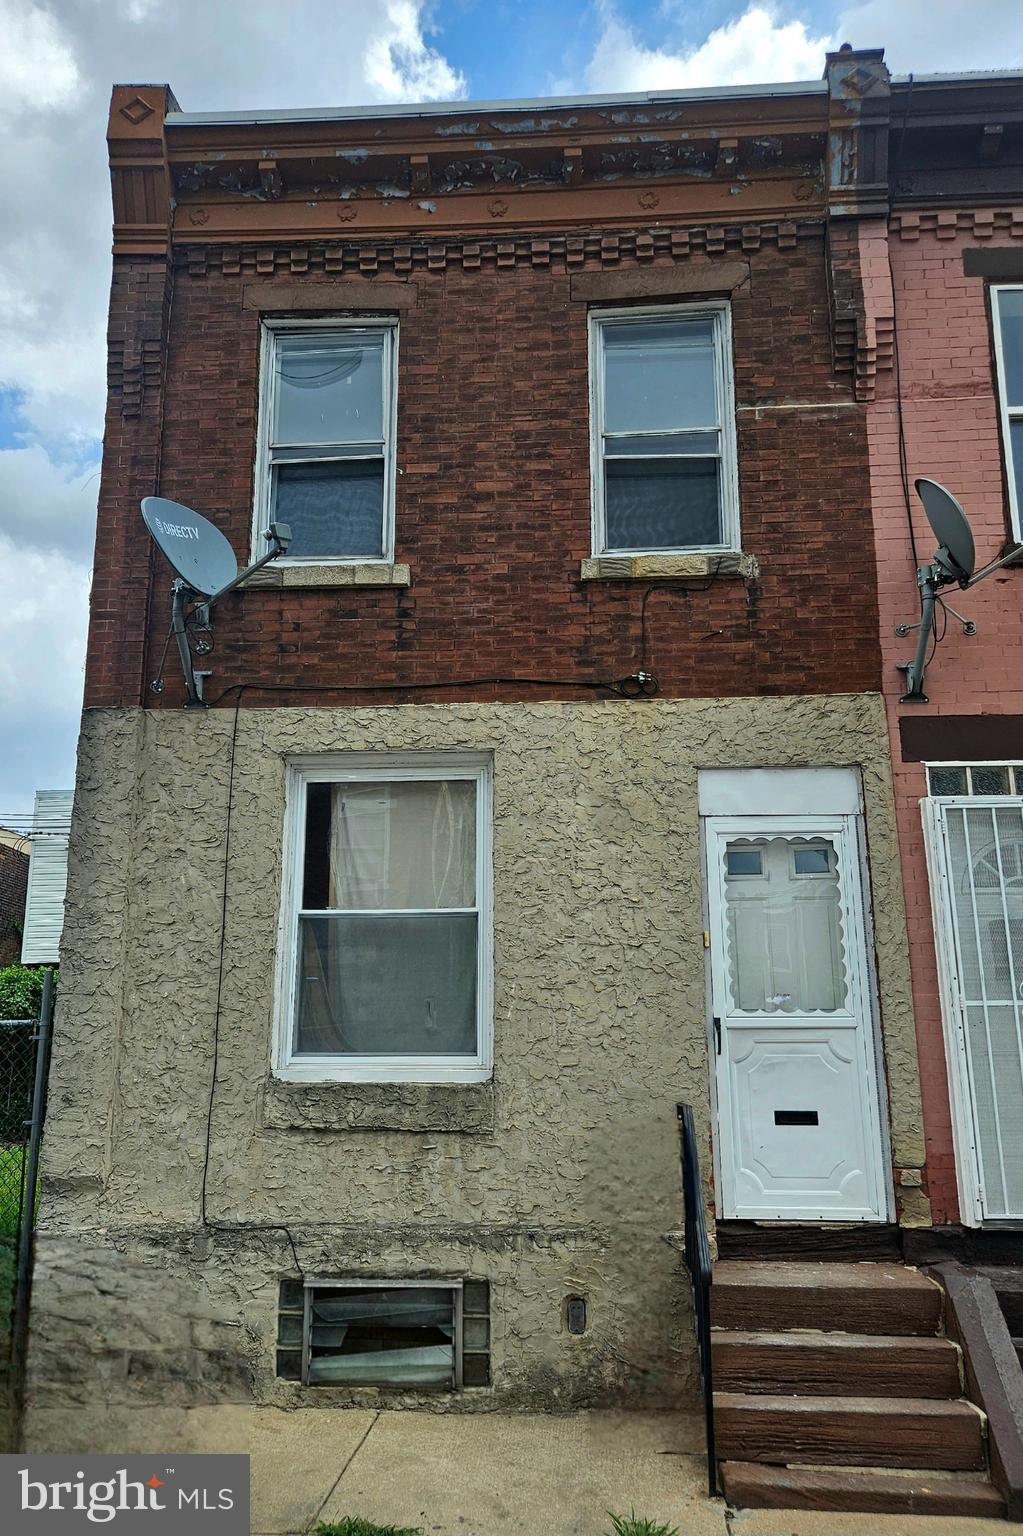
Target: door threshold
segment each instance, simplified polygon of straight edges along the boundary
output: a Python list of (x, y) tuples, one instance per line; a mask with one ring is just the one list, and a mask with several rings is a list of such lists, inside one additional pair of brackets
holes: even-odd
[(719, 1259), (810, 1260), (841, 1262), (874, 1261), (902, 1261), (901, 1231), (897, 1224), (885, 1222), (810, 1222), (727, 1220), (716, 1223), (717, 1249)]

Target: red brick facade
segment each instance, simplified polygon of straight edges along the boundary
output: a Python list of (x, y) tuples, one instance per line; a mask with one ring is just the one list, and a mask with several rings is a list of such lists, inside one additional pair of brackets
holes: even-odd
[[(225, 601), (218, 610), (211, 698), (239, 683), (392, 685), (489, 676), (606, 682), (648, 667), (668, 695), (683, 696), (862, 690), (879, 686), (864, 412), (833, 365), (822, 230), (808, 226), (784, 248), (766, 242), (750, 256), (751, 282), (732, 298), (742, 546), (760, 562), (760, 580), (673, 583), (646, 601), (646, 650), (640, 623), (647, 583), (580, 580), (580, 562), (591, 554), (586, 303), (572, 298), (566, 261), (467, 271), (461, 263), (414, 272), (419, 303), (400, 312), (396, 558), (413, 569), (410, 590), (254, 590)], [(259, 316), (242, 301), (254, 273), (213, 264), (194, 276), (182, 262), (175, 272), (164, 389), (154, 359), (138, 415), (138, 392), (113, 376), (86, 697), (87, 705), (141, 703), (138, 638), (147, 627), (146, 677), (154, 673), (167, 629), (169, 570), (150, 548), (136, 508), (139, 496), (153, 491), (196, 507), (218, 523), (244, 561), (250, 537), (258, 394)], [(165, 305), (161, 263), (135, 257), (115, 273), (111, 336), (138, 358)], [(170, 668), (163, 708), (180, 703), (178, 682)], [(570, 693), (551, 684), (528, 689), (532, 698)], [(522, 697), (514, 684), (472, 696)], [(286, 283), (316, 286), (323, 269)]]
[(22, 933), (28, 880), (29, 856), (27, 851), (0, 842), (0, 967), (20, 963)]

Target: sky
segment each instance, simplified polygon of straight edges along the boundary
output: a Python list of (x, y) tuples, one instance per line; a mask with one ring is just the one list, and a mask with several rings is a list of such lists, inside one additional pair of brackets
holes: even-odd
[(104, 335), (110, 271), (110, 206), (104, 137), (111, 83), (168, 81), (185, 111), (299, 107), (616, 92), (820, 78), (827, 48), (883, 46), (894, 72), (1023, 67), (1023, 0), (737, 0), (288, 0), (6, 0), (0, 2), (0, 135), (8, 147), (0, 162), (0, 597), (0, 824), (30, 809), (35, 788), (69, 788), (73, 783), (104, 403)]

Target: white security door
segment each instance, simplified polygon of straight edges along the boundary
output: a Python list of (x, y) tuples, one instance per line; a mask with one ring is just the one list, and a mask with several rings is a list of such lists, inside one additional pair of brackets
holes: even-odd
[(706, 824), (711, 923), (712, 987), (721, 1180), (720, 1213), (724, 1218), (810, 1220), (884, 1220), (886, 1200), (861, 882), (854, 816), (781, 818), (759, 817), (709, 818)]
[(929, 846), (956, 1131), (964, 1220), (1023, 1220), (1023, 801), (1005, 799), (925, 802), (929, 825)]

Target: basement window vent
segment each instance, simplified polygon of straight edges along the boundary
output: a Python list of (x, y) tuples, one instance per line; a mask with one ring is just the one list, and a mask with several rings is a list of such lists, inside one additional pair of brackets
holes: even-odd
[(311, 1385), (388, 1386), (413, 1390), (448, 1390), (489, 1385), (489, 1285), (480, 1281), (378, 1280), (319, 1279), (282, 1281), (278, 1336), (277, 1376)]

